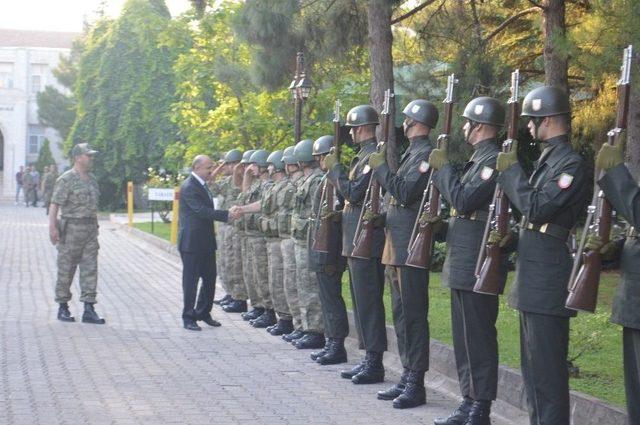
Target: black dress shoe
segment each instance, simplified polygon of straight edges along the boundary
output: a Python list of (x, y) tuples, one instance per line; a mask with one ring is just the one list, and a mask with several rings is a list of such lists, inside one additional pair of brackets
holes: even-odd
[(67, 303), (60, 303), (57, 315), (57, 319), (64, 322), (75, 322), (75, 319), (71, 314), (69, 310), (68, 305)]
[(409, 370), (405, 368), (399, 382), (386, 390), (382, 390), (377, 392), (377, 398), (381, 400), (393, 400), (402, 394), (403, 390), (404, 391)]
[(325, 344), (325, 339), (323, 334), (314, 331), (310, 331), (305, 334), (302, 338), (292, 341), (292, 344), (298, 349), (313, 349), (322, 348)]
[(364, 367), (364, 364), (365, 360), (363, 359), (360, 363), (356, 365), (351, 369), (346, 370), (342, 370), (340, 374), (341, 378), (346, 379), (351, 379), (360, 372), (361, 372)]
[(250, 321), (251, 325), (256, 328), (265, 328), (273, 325), (277, 323), (275, 312), (273, 309), (266, 309), (263, 314), (254, 320)]
[(216, 327), (220, 327), (221, 325), (221, 323), (217, 321), (210, 317), (206, 318), (201, 320), (209, 326)]
[(288, 334), (294, 331), (293, 326), (292, 320), (279, 319), (277, 323), (267, 331), (272, 335), (276, 336)]
[(257, 318), (264, 313), (265, 309), (261, 307), (255, 307), (250, 311), (241, 315), (241, 316), (243, 320), (248, 321), (252, 320)]
[(234, 300), (222, 306), (223, 311), (227, 312), (228, 313), (243, 313), (247, 311), (247, 304), (246, 300)]
[(407, 376), (407, 380), (404, 391), (399, 396), (393, 400), (393, 407), (400, 409), (411, 408), (426, 404), (426, 391), (424, 385), (424, 379), (425, 371), (418, 371), (410, 370)]
[(288, 334), (284, 334), (282, 337), (285, 341), (290, 342), (301, 338), (305, 335), (304, 331), (300, 330), (294, 330)]
[(324, 347), (319, 351), (312, 352), (309, 357), (314, 361), (315, 361), (320, 357), (324, 355), (328, 352), (329, 348), (334, 342), (333, 343), (333, 338), (327, 338)]
[(223, 298), (216, 300), (213, 301), (214, 304), (220, 305), (224, 304), (233, 298), (228, 294), (223, 297)]
[(458, 408), (447, 418), (437, 418), (434, 422), (435, 425), (464, 425), (467, 419), (468, 419), (469, 413), (473, 404), (473, 400), (469, 398), (465, 398)]
[(491, 425), (490, 417), (491, 405), (491, 401), (477, 400), (473, 402), (473, 403), (469, 412), (469, 415), (464, 425)]
[(104, 324), (106, 323), (105, 319), (99, 317), (94, 308), (93, 303), (85, 303), (85, 307), (82, 319), (82, 323), (100, 324)]
[(191, 331), (200, 331), (202, 330), (200, 326), (199, 327), (195, 321), (185, 321), (184, 324), (184, 328)]
[(355, 384), (370, 384), (382, 382), (384, 381), (385, 370), (382, 362), (383, 352), (368, 351), (366, 355), (363, 369), (357, 374), (350, 379)]
[(333, 342), (328, 348), (327, 352), (315, 361), (321, 365), (331, 365), (343, 363), (347, 363), (347, 354), (346, 350), (344, 346), (344, 338), (333, 338)]

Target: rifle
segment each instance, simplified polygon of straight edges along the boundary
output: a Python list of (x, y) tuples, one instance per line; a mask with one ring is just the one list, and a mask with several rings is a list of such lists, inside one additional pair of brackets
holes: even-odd
[[(590, 205), (587, 210), (588, 214), (583, 231), (579, 248), (575, 256), (568, 288), (569, 293), (565, 304), (566, 308), (580, 311), (595, 312), (602, 264), (600, 249), (584, 251), (588, 234), (597, 234), (604, 245), (610, 241), (610, 234), (612, 222), (612, 206), (606, 199), (597, 185), (597, 181), (604, 175), (603, 171), (596, 169), (594, 173), (596, 177), (594, 194)], [(630, 90), (630, 74), (632, 62), (632, 46), (630, 45), (624, 49), (620, 78), (617, 84), (617, 103), (616, 126), (607, 133), (607, 143), (614, 145), (622, 143), (622, 134), (627, 125)]]
[[(480, 251), (477, 259), (475, 271), (476, 281), (473, 292), (492, 295), (498, 295), (500, 290), (500, 275), (502, 250), (498, 243), (489, 243), (488, 238), (492, 230), (496, 230), (501, 236), (505, 236), (509, 230), (508, 226), (510, 217), (509, 201), (500, 185), (496, 184), (494, 194), (489, 209), (489, 214), (485, 227)], [(518, 125), (518, 119), (520, 114), (518, 98), (519, 94), (519, 70), (515, 70), (511, 75), (511, 95), (508, 101), (510, 115), (507, 138), (502, 145), (502, 152), (511, 152), (512, 144), (517, 139)]]
[[(440, 193), (432, 179), (433, 175), (433, 170), (431, 170), (426, 188), (423, 193), (419, 211), (414, 224), (408, 247), (408, 256), (405, 264), (409, 266), (428, 269), (430, 265), (432, 246), (433, 248), (433, 224), (432, 220), (438, 217), (440, 213)], [(445, 105), (445, 115), (443, 133), (438, 136), (437, 143), (438, 149), (444, 140), (448, 140), (451, 130), (453, 106), (455, 102), (454, 95), (454, 90), (458, 82), (453, 73), (448, 78), (447, 83), (446, 96), (443, 102)], [(430, 220), (425, 222), (420, 219), (426, 213)]]
[[(327, 211), (335, 211), (334, 188), (332, 183), (325, 177), (324, 185), (316, 218), (316, 228), (314, 244), (312, 248), (316, 251), (325, 253), (329, 253), (329, 248), (333, 219), (329, 216), (322, 217), (323, 206), (326, 201)], [(340, 156), (340, 110), (341, 104), (340, 100), (335, 100), (333, 120), (334, 128), (334, 145), (330, 150), (336, 154), (339, 162)]]
[[(370, 211), (377, 216), (379, 214), (380, 200), (380, 187), (379, 183), (373, 176), (373, 171), (371, 173), (363, 204), (356, 229), (353, 243), (354, 247), (351, 256), (358, 258), (367, 259), (371, 258), (371, 250), (373, 242), (374, 226), (373, 220), (365, 220), (364, 216), (365, 210)], [(394, 95), (389, 88), (385, 92), (382, 115), (383, 115), (381, 133), (380, 131), (381, 139), (378, 143), (377, 147), (378, 151), (382, 148), (389, 138), (389, 133), (391, 125), (390, 103)]]

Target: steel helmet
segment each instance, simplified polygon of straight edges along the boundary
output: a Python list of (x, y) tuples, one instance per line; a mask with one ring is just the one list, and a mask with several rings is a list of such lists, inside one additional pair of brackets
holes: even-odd
[(404, 108), (403, 113), (406, 117), (410, 118), (431, 128), (435, 128), (437, 124), (439, 116), (438, 110), (434, 104), (423, 99), (417, 99), (408, 103)]
[(275, 169), (280, 171), (284, 170), (285, 165), (283, 161), (283, 151), (281, 150), (276, 150), (269, 155), (267, 159), (267, 163), (270, 164), (274, 165)]
[(313, 144), (313, 148), (312, 155), (321, 155), (328, 154), (333, 146), (333, 141), (334, 139), (332, 135), (324, 135), (315, 140)]
[(462, 115), (464, 117), (471, 121), (478, 123), (487, 124), (495, 126), (504, 126), (505, 122), (505, 109), (501, 102), (494, 98), (484, 96), (472, 99), (466, 106)]
[(368, 105), (359, 105), (354, 107), (348, 112), (345, 125), (348, 127), (357, 127), (366, 125), (377, 124), (379, 123), (378, 113), (372, 106)]

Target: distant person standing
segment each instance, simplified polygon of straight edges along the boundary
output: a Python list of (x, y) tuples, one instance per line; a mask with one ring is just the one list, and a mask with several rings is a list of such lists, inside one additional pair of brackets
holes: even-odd
[(24, 191), (24, 197), (25, 207), (29, 207), (32, 202), (34, 198), (34, 194), (33, 177), (31, 173), (31, 167), (27, 166), (22, 176), (22, 184)]
[[(69, 311), (68, 302), (72, 297), (70, 289), (76, 269), (79, 268), (79, 282), (81, 290), (80, 301), (84, 302), (84, 313), (81, 322), (97, 324), (104, 324), (105, 320), (99, 317), (94, 308), (97, 294), (97, 284), (98, 230), (97, 213), (99, 194), (99, 188), (95, 177), (89, 173), (94, 155), (99, 152), (91, 149), (86, 143), (81, 143), (73, 147), (71, 153), (74, 163), (73, 167), (58, 178), (55, 184), (51, 200), (49, 219), (49, 230), (51, 242), (57, 246), (58, 252), (57, 264), (58, 272), (55, 294), (55, 301), (59, 304), (58, 319), (67, 322), (76, 321)], [(60, 209), (60, 220), (56, 219)]]
[(32, 204), (30, 204), (34, 207), (37, 207), (38, 199), (38, 190), (40, 186), (40, 175), (35, 166), (33, 164), (31, 167), (31, 177), (32, 181), (31, 185), (32, 195)]
[(54, 163), (48, 168), (48, 172), (45, 173), (42, 180), (42, 195), (43, 205), (48, 215), (51, 198), (56, 180), (58, 178), (57, 167)]
[(22, 178), (23, 180), (24, 171), (24, 167), (20, 165), (19, 170), (15, 175), (16, 182), (16, 186), (15, 205), (19, 205), (19, 199), (20, 193), (22, 190), (23, 194), (23, 198), (25, 197), (25, 193), (23, 189)]

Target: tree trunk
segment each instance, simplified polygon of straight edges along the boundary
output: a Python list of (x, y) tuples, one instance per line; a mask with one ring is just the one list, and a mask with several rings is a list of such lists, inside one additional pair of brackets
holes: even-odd
[[(394, 89), (392, 46), (393, 37), (391, 29), (392, 7), (392, 0), (369, 0), (367, 9), (368, 15), (368, 44), (370, 59), (371, 82), (370, 95), (371, 101), (376, 110), (381, 111), (384, 100), (384, 94), (387, 89)], [(395, 141), (395, 130), (390, 127), (387, 151), (388, 162), (392, 170), (397, 170), (397, 149)], [(395, 104), (392, 100), (390, 107), (391, 121), (394, 127)]]
[(569, 92), (568, 77), (568, 58), (562, 47), (559, 48), (558, 44), (562, 43), (566, 37), (565, 6), (565, 0), (545, 0), (543, 14), (544, 53), (545, 81), (545, 85), (555, 86)]
[(640, 54), (636, 54), (632, 62), (631, 77), (631, 89), (629, 103), (629, 110), (627, 126), (627, 164), (632, 174), (636, 180), (640, 179)]

